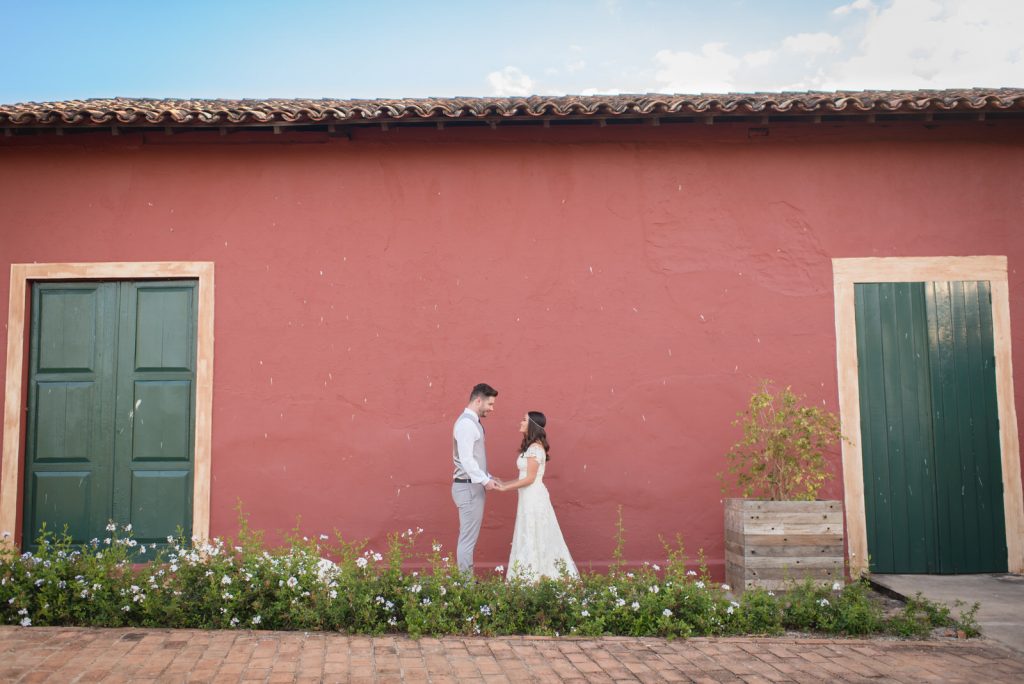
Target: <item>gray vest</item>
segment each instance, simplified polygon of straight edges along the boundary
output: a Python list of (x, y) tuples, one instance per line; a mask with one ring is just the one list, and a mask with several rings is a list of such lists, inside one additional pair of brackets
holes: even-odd
[[(473, 457), (483, 472), (487, 474), (487, 464), (484, 437), (482, 425), (475, 421), (469, 416), (464, 413), (456, 420), (455, 427), (459, 425), (460, 421), (466, 420), (472, 422), (474, 428), (478, 433), (478, 438), (474, 440), (472, 453)], [(458, 457), (458, 444), (454, 437), (454, 427), (453, 429), (453, 447), (454, 479), (469, 479), (469, 475), (461, 466)]]

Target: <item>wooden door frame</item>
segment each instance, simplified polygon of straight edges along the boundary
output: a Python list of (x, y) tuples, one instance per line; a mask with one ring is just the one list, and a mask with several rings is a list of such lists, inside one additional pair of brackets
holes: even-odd
[(13, 545), (16, 536), (21, 478), (22, 450), (21, 419), (27, 398), (23, 384), (25, 365), (26, 308), (30, 283), (34, 281), (69, 280), (129, 280), (175, 278), (198, 279), (197, 342), (192, 536), (200, 540), (209, 539), (211, 461), (213, 365), (214, 357), (214, 262), (111, 262), (105, 263), (11, 264), (3, 438), (0, 478), (0, 531), (11, 531), (11, 537), (0, 541), (0, 545)]
[(856, 283), (897, 282), (988, 281), (991, 285), (997, 404), (1003, 487), (1003, 498), (1008, 568), (1013, 573), (1024, 573), (1024, 492), (1022, 488), (1019, 441), (1013, 387), (1007, 260), (1005, 256), (955, 257), (832, 258), (833, 271), (839, 401), (842, 431), (849, 441), (842, 443), (842, 462), (850, 569), (853, 576), (860, 576), (868, 570), (868, 557), (861, 429), (854, 287)]

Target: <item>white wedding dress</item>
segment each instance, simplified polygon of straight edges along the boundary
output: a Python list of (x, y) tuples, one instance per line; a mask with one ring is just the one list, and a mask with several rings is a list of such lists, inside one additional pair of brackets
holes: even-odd
[(566, 576), (577, 577), (578, 572), (566, 545), (550, 500), (549, 493), (543, 482), (547, 456), (539, 445), (533, 444), (517, 458), (520, 479), (526, 478), (528, 458), (536, 459), (539, 467), (534, 483), (518, 489), (518, 504), (510, 558), (506, 577), (508, 581), (518, 577), (534, 581), (542, 576), (557, 578), (564, 572)]

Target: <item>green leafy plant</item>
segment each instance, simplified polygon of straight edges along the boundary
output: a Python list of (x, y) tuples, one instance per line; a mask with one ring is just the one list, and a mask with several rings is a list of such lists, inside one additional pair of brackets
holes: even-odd
[[(469, 581), (438, 542), (423, 545), (419, 528), (388, 535), (388, 548), (379, 554), (362, 541), (346, 541), (339, 533), (304, 536), (296, 527), (280, 548), (266, 548), (262, 533), (251, 529), (240, 509), (237, 539), (197, 541), (171, 537), (164, 548), (137, 543), (129, 527), (110, 523), (103, 538), (76, 546), (66, 532), (40, 531), (37, 551), (0, 558), (0, 624), (30, 626), (48, 625), (341, 631), (348, 634), (471, 635), (513, 634), (598, 636), (613, 635), (676, 638), (746, 634), (776, 634), (785, 629), (838, 634), (893, 634), (920, 637), (936, 626), (960, 630), (968, 636), (977, 636), (976, 605), (954, 619), (947, 608), (916, 596), (894, 618), (883, 617), (865, 582), (823, 587), (807, 582), (785, 594), (749, 589), (738, 602), (730, 599), (730, 588), (712, 581), (702, 552), (689, 564), (680, 536), (664, 541), (665, 561), (626, 564), (624, 549), (625, 532), (620, 515), (616, 525), (616, 563), (609, 573), (582, 572), (580, 576), (506, 582), (501, 568)], [(423, 570), (406, 570), (413, 558)]]
[(727, 480), (731, 477), (745, 498), (761, 498), (773, 500), (815, 500), (821, 487), (832, 475), (825, 455), (829, 447), (841, 439), (839, 420), (835, 414), (821, 408), (804, 404), (805, 397), (797, 395), (788, 387), (775, 392), (771, 381), (764, 380), (751, 397), (747, 409), (739, 414), (733, 424), (742, 427), (744, 437), (732, 447), (727, 455), (729, 461), (728, 474), (720, 473), (724, 493), (729, 489)]

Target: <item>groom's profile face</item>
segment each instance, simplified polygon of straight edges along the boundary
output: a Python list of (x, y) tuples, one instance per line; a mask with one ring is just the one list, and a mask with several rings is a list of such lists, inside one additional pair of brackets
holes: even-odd
[(484, 397), (474, 400), (480, 403), (477, 408), (477, 413), (481, 418), (485, 417), (494, 410), (496, 397)]

